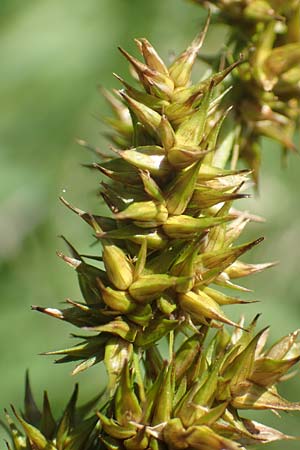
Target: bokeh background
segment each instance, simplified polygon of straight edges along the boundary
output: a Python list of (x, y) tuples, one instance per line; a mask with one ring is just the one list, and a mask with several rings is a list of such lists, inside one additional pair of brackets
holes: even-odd
[[(82, 399), (94, 394), (105, 381), (105, 374), (99, 365), (74, 379), (70, 377), (71, 365), (53, 365), (53, 359), (37, 354), (72, 344), (68, 335), (74, 330), (64, 324), (30, 311), (30, 305), (56, 306), (67, 297), (80, 300), (75, 274), (56, 257), (55, 250), (65, 248), (58, 234), (65, 234), (81, 252), (87, 251), (92, 241), (88, 227), (60, 204), (57, 197), (63, 192), (69, 201), (81, 208), (101, 212), (101, 205), (96, 195), (98, 184), (97, 176), (80, 166), (82, 162), (91, 162), (94, 157), (76, 144), (76, 137), (87, 139), (91, 144), (103, 147), (107, 144), (102, 134), (105, 130), (100, 120), (108, 107), (97, 91), (97, 86), (119, 87), (112, 75), (113, 70), (126, 77), (128, 66), (115, 48), (119, 45), (133, 52), (133, 37), (147, 36), (165, 58), (183, 49), (199, 30), (203, 20), (203, 11), (183, 0), (43, 0), (1, 0), (0, 7), (0, 137), (0, 280), (1, 292), (0, 327), (0, 410), (12, 403), (18, 407), (22, 406), (25, 369), (29, 368), (35, 393), (41, 398), (43, 389), (47, 389), (58, 411), (67, 399), (76, 380), (80, 382)], [(247, 281), (250, 288), (255, 288), (255, 296), (261, 303), (242, 308), (249, 319), (261, 311), (260, 326), (271, 325), (271, 341), (300, 327), (300, 283), (299, 279), (300, 247), (299, 241), (300, 223), (299, 191), (300, 187), (300, 160), (296, 157), (289, 158), (288, 168), (282, 169), (279, 149), (269, 140), (264, 145), (260, 193), (244, 206), (251, 211), (266, 217), (267, 223), (250, 225), (247, 238), (265, 235), (266, 241), (248, 257), (259, 262), (281, 259), (280, 265)], [(283, 415), (281, 419), (271, 415), (265, 419), (268, 424), (280, 426), (285, 432), (299, 435), (300, 414)], [(224, 29), (214, 26), (210, 30), (203, 52), (210, 52), (224, 43)], [(300, 381), (299, 375), (280, 390), (290, 399), (300, 400)], [(299, 449), (299, 442), (284, 443), (285, 449)], [(283, 444), (271, 444), (268, 449), (281, 449)], [(238, 318), (240, 311), (237, 307), (230, 317)], [(6, 434), (1, 429), (0, 439)]]

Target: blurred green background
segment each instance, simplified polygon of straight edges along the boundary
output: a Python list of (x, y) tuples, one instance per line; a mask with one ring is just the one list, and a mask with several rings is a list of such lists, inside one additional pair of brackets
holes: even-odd
[[(98, 184), (97, 176), (80, 166), (80, 162), (91, 162), (94, 158), (75, 143), (77, 137), (88, 139), (90, 143), (103, 147), (107, 144), (101, 134), (105, 131), (99, 120), (108, 107), (97, 91), (97, 85), (119, 87), (112, 75), (113, 71), (127, 77), (127, 64), (115, 48), (120, 45), (132, 52), (134, 37), (147, 36), (165, 58), (183, 49), (199, 30), (203, 20), (203, 11), (183, 0), (49, 0), (37, 1), (0, 0), (0, 95), (1, 99), (0, 144), (0, 248), (1, 320), (0, 359), (1, 387), (0, 410), (12, 403), (18, 407), (22, 406), (25, 369), (29, 367), (36, 396), (41, 396), (43, 389), (47, 388), (57, 411), (61, 408), (76, 381), (80, 381), (82, 399), (95, 393), (105, 381), (105, 374), (99, 365), (74, 379), (70, 378), (71, 365), (54, 365), (50, 357), (38, 356), (40, 352), (60, 348), (71, 343), (68, 334), (74, 330), (64, 324), (30, 311), (30, 305), (56, 306), (67, 297), (80, 300), (75, 274), (56, 257), (55, 250), (65, 248), (58, 235), (62, 233), (71, 240), (80, 251), (87, 251), (92, 241), (88, 227), (60, 204), (57, 197), (63, 192), (70, 202), (83, 209), (101, 210), (101, 205), (96, 195)], [(289, 167), (282, 171), (279, 151), (273, 143), (265, 141), (260, 195), (243, 206), (267, 218), (267, 224), (250, 225), (247, 237), (266, 236), (266, 241), (249, 258), (261, 262), (280, 259), (282, 264), (266, 273), (254, 276), (247, 286), (255, 289), (255, 297), (263, 302), (242, 309), (250, 320), (258, 311), (263, 313), (259, 326), (271, 325), (271, 340), (300, 327), (299, 276), (300, 247), (299, 242), (300, 220), (299, 194), (300, 182), (300, 160), (293, 156), (289, 161)], [(283, 415), (282, 420), (268, 414), (267, 424), (280, 426), (287, 433), (299, 434), (299, 415)], [(208, 52), (223, 44), (224, 30), (212, 26), (204, 50)], [(300, 400), (300, 381), (298, 376), (280, 390), (291, 400)], [(299, 443), (284, 443), (285, 449), (299, 449)], [(269, 449), (281, 449), (283, 444), (272, 444)], [(238, 318), (240, 311), (238, 307), (230, 317)], [(0, 439), (5, 434), (0, 430)]]

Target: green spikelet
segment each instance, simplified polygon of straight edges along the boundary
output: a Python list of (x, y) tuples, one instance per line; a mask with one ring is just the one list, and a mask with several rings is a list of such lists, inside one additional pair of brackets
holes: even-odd
[[(77, 274), (84, 301), (68, 300), (65, 309), (34, 306), (35, 310), (70, 323), (86, 333), (72, 336), (81, 341), (71, 347), (46, 353), (59, 356), (58, 363), (76, 362), (75, 374), (103, 361), (108, 372), (109, 382), (97, 414), (85, 420), (88, 407), (76, 412), (77, 388), (59, 422), (54, 421), (46, 396), (43, 411), (38, 411), (27, 384), (25, 415), (14, 413), (25, 433), (20, 433), (8, 416), (14, 450), (95, 450), (99, 449), (154, 450), (246, 450), (244, 446), (294, 438), (257, 422), (242, 417), (242, 410), (300, 411), (300, 403), (288, 401), (278, 394), (277, 385), (300, 360), (299, 330), (285, 337), (266, 350), (267, 328), (255, 334), (256, 317), (249, 325), (232, 321), (223, 306), (251, 302), (223, 292), (222, 287), (243, 291), (248, 289), (235, 284), (235, 280), (269, 268), (274, 264), (248, 264), (239, 259), (262, 241), (263, 237), (244, 243), (236, 242), (249, 222), (258, 218), (235, 208), (234, 201), (250, 196), (243, 191), (249, 178), (258, 166), (258, 137), (264, 134), (265, 118), (257, 115), (249, 130), (249, 121), (243, 114), (237, 123), (225, 116), (231, 112), (223, 101), (229, 91), (225, 79), (231, 72), (241, 88), (256, 83), (248, 100), (254, 108), (261, 99), (274, 99), (272, 89), (281, 85), (287, 74), (293, 77), (299, 48), (288, 40), (299, 39), (294, 27), (288, 28), (286, 44), (274, 47), (272, 24), (283, 14), (292, 14), (298, 7), (265, 9), (268, 2), (220, 1), (213, 2), (228, 19), (252, 24), (252, 32), (258, 20), (269, 34), (269, 44), (261, 42), (257, 31), (256, 61), (250, 77), (241, 78), (250, 71), (250, 61), (241, 59), (193, 85), (192, 71), (209, 25), (209, 17), (203, 30), (169, 67), (164, 63), (150, 43), (144, 38), (135, 40), (143, 62), (121, 49), (136, 75), (139, 85), (132, 86), (117, 75), (123, 87), (117, 96), (104, 91), (105, 98), (111, 104), (115, 117), (106, 119), (113, 129), (112, 141), (118, 146), (111, 157), (96, 162), (91, 166), (102, 175), (102, 196), (111, 213), (108, 217), (92, 214), (72, 206), (63, 198), (63, 203), (85, 221), (102, 247), (102, 255), (82, 255), (65, 240), (71, 255), (58, 254)], [(282, 134), (275, 121), (268, 133), (289, 148), (290, 132)], [(250, 161), (251, 170), (237, 169), (239, 153)], [(168, 339), (168, 357), (164, 356), (158, 343), (163, 339)], [(269, 103), (261, 103), (262, 110), (275, 114)], [(295, 95), (292, 88), (286, 94), (290, 100)], [(222, 124), (225, 119), (227, 132), (222, 136)], [(285, 109), (275, 113), (289, 118)], [(262, 67), (262, 73), (254, 73), (257, 67)], [(246, 107), (245, 114), (251, 114), (251, 108)], [(92, 265), (87, 260), (98, 261)]]

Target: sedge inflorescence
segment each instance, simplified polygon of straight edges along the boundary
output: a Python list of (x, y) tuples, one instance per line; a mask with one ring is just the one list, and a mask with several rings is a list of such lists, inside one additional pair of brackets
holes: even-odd
[[(297, 341), (298, 331), (286, 336), (270, 347), (265, 348), (268, 330), (255, 331), (257, 316), (249, 323), (231, 321), (223, 306), (251, 302), (232, 293), (248, 291), (235, 280), (263, 270), (274, 264), (250, 264), (239, 259), (263, 239), (236, 244), (247, 224), (261, 218), (236, 209), (234, 201), (246, 197), (245, 188), (256, 167), (237, 169), (237, 148), (243, 153), (243, 143), (247, 139), (246, 118), (242, 118), (242, 126), (229, 121), (230, 132), (224, 133), (222, 125), (231, 112), (223, 100), (228, 91), (225, 81), (229, 74), (232, 82), (250, 67), (245, 56), (193, 84), (191, 74), (208, 27), (209, 18), (203, 30), (168, 67), (147, 39), (135, 39), (143, 61), (120, 49), (131, 66), (135, 81), (132, 85), (118, 76), (123, 88), (115, 93), (103, 92), (115, 116), (106, 119), (112, 130), (113, 147), (110, 154), (103, 154), (91, 167), (100, 173), (102, 197), (110, 212), (106, 216), (90, 213), (73, 206), (63, 197), (62, 202), (85, 221), (102, 247), (102, 255), (82, 255), (65, 239), (71, 254), (58, 253), (60, 257), (76, 271), (84, 301), (68, 300), (65, 309), (33, 306), (36, 310), (70, 323), (82, 331), (74, 337), (80, 341), (71, 347), (47, 353), (59, 356), (58, 362), (76, 362), (73, 373), (78, 373), (104, 360), (110, 383), (101, 398), (76, 409), (77, 387), (61, 418), (55, 421), (46, 395), (41, 412), (36, 405), (27, 381), (25, 414), (14, 413), (25, 433), (20, 432), (7, 414), (12, 436), (11, 449), (86, 450), (107, 449), (150, 450), (240, 450), (249, 445), (294, 438), (243, 416), (245, 410), (300, 411), (300, 404), (290, 402), (279, 395), (276, 385), (287, 377), (287, 372), (300, 360), (300, 346)], [(159, 343), (163, 339), (168, 342), (168, 358)], [(257, 124), (251, 129), (257, 138)], [(94, 259), (102, 264), (90, 263)]]

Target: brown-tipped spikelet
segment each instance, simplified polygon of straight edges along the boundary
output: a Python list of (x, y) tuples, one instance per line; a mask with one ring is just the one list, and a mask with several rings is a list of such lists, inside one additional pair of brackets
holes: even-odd
[[(287, 8), (273, 13), (263, 11), (264, 2), (213, 1), (230, 23), (250, 22), (253, 26), (259, 20), (270, 34), (268, 45), (257, 40), (255, 64), (241, 59), (207, 78), (193, 84), (191, 74), (209, 24), (209, 17), (203, 30), (169, 66), (165, 64), (150, 43), (144, 38), (135, 40), (144, 62), (121, 49), (138, 81), (132, 85), (117, 75), (123, 89), (113, 94), (103, 92), (113, 110), (114, 118), (105, 120), (113, 127), (112, 141), (118, 148), (113, 150), (113, 158), (103, 158), (92, 165), (101, 177), (102, 197), (112, 214), (104, 216), (87, 212), (72, 206), (63, 198), (63, 203), (87, 223), (102, 248), (97, 255), (82, 255), (66, 241), (71, 256), (58, 255), (77, 272), (83, 301), (67, 300), (67, 306), (62, 309), (33, 306), (34, 309), (69, 323), (85, 331), (73, 336), (80, 341), (72, 347), (46, 353), (59, 356), (58, 362), (76, 362), (75, 374), (104, 360), (109, 378), (109, 384), (97, 415), (87, 420), (76, 414), (73, 399), (58, 426), (48, 411), (41, 414), (35, 407), (37, 418), (15, 414), (27, 437), (17, 431), (9, 418), (14, 449), (83, 450), (107, 449), (112, 450), (240, 450), (249, 445), (293, 438), (253, 420), (243, 418), (242, 410), (299, 411), (300, 403), (292, 403), (280, 396), (276, 386), (300, 360), (299, 331), (283, 338), (269, 349), (264, 350), (268, 330), (255, 333), (256, 318), (248, 325), (233, 322), (223, 307), (227, 305), (250, 303), (223, 290), (248, 291), (236, 283), (236, 279), (264, 270), (274, 264), (250, 264), (243, 261), (243, 255), (261, 242), (263, 238), (241, 243), (240, 236), (248, 223), (258, 218), (236, 208), (235, 201), (250, 196), (244, 191), (252, 170), (236, 168), (240, 152), (245, 158), (265, 126), (269, 133), (279, 133), (278, 123), (271, 118), (273, 128), (268, 128), (264, 118), (255, 113), (251, 124), (245, 115), (250, 113), (263, 98), (270, 99), (275, 88), (281, 87), (288, 101), (285, 110), (261, 102), (261, 109), (280, 118), (280, 128), (290, 119), (288, 109), (294, 95), (290, 78), (285, 78), (297, 65), (288, 50), (297, 55), (297, 46), (288, 41), (295, 39), (290, 29), (282, 44), (274, 46), (277, 36), (273, 24), (283, 14), (293, 15)], [(249, 89), (249, 96), (238, 100), (251, 102), (251, 107), (239, 106), (244, 112), (239, 121), (222, 102), (228, 91), (224, 78), (234, 70), (235, 90)], [(169, 357), (165, 358), (157, 344), (163, 338), (168, 338)], [(255, 79), (256, 90), (252, 88), (254, 78), (246, 76), (255, 65), (263, 71)], [(224, 120), (228, 121), (226, 135), (221, 134)], [(290, 140), (291, 126), (287, 135), (280, 132), (281, 138)], [(263, 62), (258, 55), (265, 46)]]

